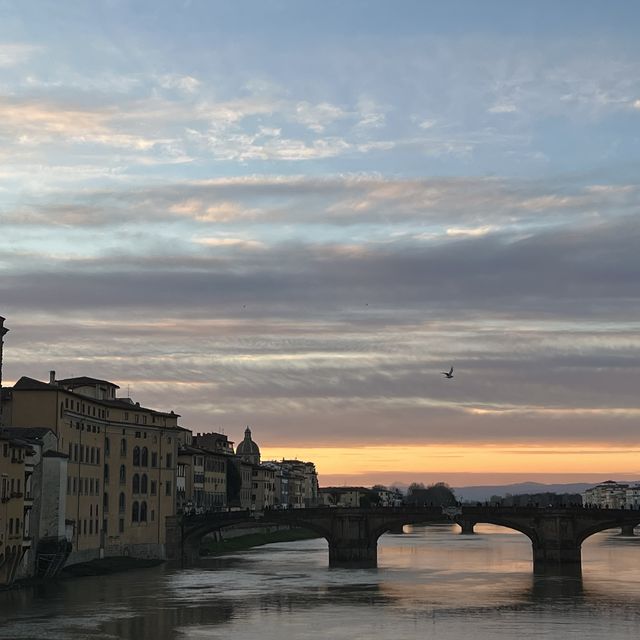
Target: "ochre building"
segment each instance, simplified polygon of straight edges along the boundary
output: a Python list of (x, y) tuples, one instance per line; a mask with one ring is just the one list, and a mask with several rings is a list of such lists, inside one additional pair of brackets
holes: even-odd
[(85, 377), (56, 380), (54, 371), (47, 383), (23, 376), (11, 389), (5, 389), (4, 423), (17, 427), (49, 427), (58, 437), (58, 451), (68, 455), (66, 523), (71, 533), (72, 551), (67, 564), (85, 561), (107, 555), (129, 555), (143, 557), (160, 557), (164, 556), (165, 518), (175, 514), (176, 474), (179, 426), (177, 414), (149, 409), (117, 395), (118, 385), (108, 381)]

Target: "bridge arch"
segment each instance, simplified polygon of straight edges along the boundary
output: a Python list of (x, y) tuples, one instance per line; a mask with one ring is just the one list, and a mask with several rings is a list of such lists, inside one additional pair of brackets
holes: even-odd
[(629, 526), (633, 527), (640, 524), (640, 513), (636, 513), (627, 518), (614, 517), (608, 521), (607, 520), (595, 523), (582, 529), (578, 537), (579, 544), (581, 544), (590, 537), (603, 531)]
[(262, 525), (287, 525), (306, 529), (316, 533), (331, 545), (332, 541), (332, 534), (330, 530), (314, 521), (296, 516), (294, 509), (290, 513), (276, 511), (272, 512), (266, 511), (257, 517), (250, 512), (232, 512), (232, 517), (212, 518), (202, 517), (186, 518), (183, 523), (181, 539), (183, 560), (193, 561), (198, 558), (201, 541), (208, 534), (242, 524), (249, 524), (258, 527)]

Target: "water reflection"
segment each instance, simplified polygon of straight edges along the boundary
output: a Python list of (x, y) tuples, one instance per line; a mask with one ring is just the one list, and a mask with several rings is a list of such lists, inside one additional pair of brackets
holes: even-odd
[(38, 638), (69, 640), (162, 640), (234, 637), (249, 640), (341, 638), (386, 638), (454, 640), (470, 635), (476, 640), (530, 636), (535, 627), (537, 637), (623, 640), (640, 636), (640, 581), (635, 572), (640, 546), (609, 534), (601, 534), (584, 543), (584, 577), (532, 576), (531, 542), (522, 535), (492, 526), (481, 527), (475, 536), (461, 536), (457, 527), (411, 527), (405, 535), (386, 535), (380, 540), (379, 569), (359, 570), (329, 569), (326, 541), (316, 540), (271, 545), (231, 556), (205, 559), (200, 566), (183, 571), (160, 567), (106, 577), (83, 578), (0, 594), (0, 639), (7, 640)]

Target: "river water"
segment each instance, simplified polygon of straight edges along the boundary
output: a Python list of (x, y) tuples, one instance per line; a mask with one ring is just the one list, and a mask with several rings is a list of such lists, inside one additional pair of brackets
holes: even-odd
[(379, 568), (366, 570), (328, 569), (328, 547), (324, 539), (275, 544), (202, 562), (196, 569), (180, 570), (159, 567), (107, 576), (70, 579), (47, 585), (0, 593), (0, 639), (130, 640), (217, 639), (270, 640), (295, 639), (494, 640), (498, 638), (609, 640), (640, 638), (640, 538), (624, 538), (611, 531), (595, 535), (583, 544), (583, 578), (533, 578), (530, 541), (521, 534), (497, 527), (478, 525), (474, 536), (461, 536), (455, 526), (405, 527), (405, 535), (384, 535), (379, 541)]

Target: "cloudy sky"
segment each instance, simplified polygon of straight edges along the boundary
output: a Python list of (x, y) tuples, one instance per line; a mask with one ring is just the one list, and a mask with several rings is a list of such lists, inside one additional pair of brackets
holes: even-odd
[[(623, 0), (546, 2), (304, 1), (0, 1), (0, 314), (7, 318), (5, 385), (25, 374), (45, 381), (53, 368), (60, 378), (83, 374), (114, 381), (144, 405), (178, 412), (194, 432), (222, 430), (237, 442), (249, 424), (266, 457), (283, 455), (316, 460), (323, 484), (407, 480), (465, 482), (526, 479), (550, 480), (640, 477), (640, 340), (640, 71), (639, 6)], [(440, 373), (454, 365), (455, 378), (446, 381)]]

